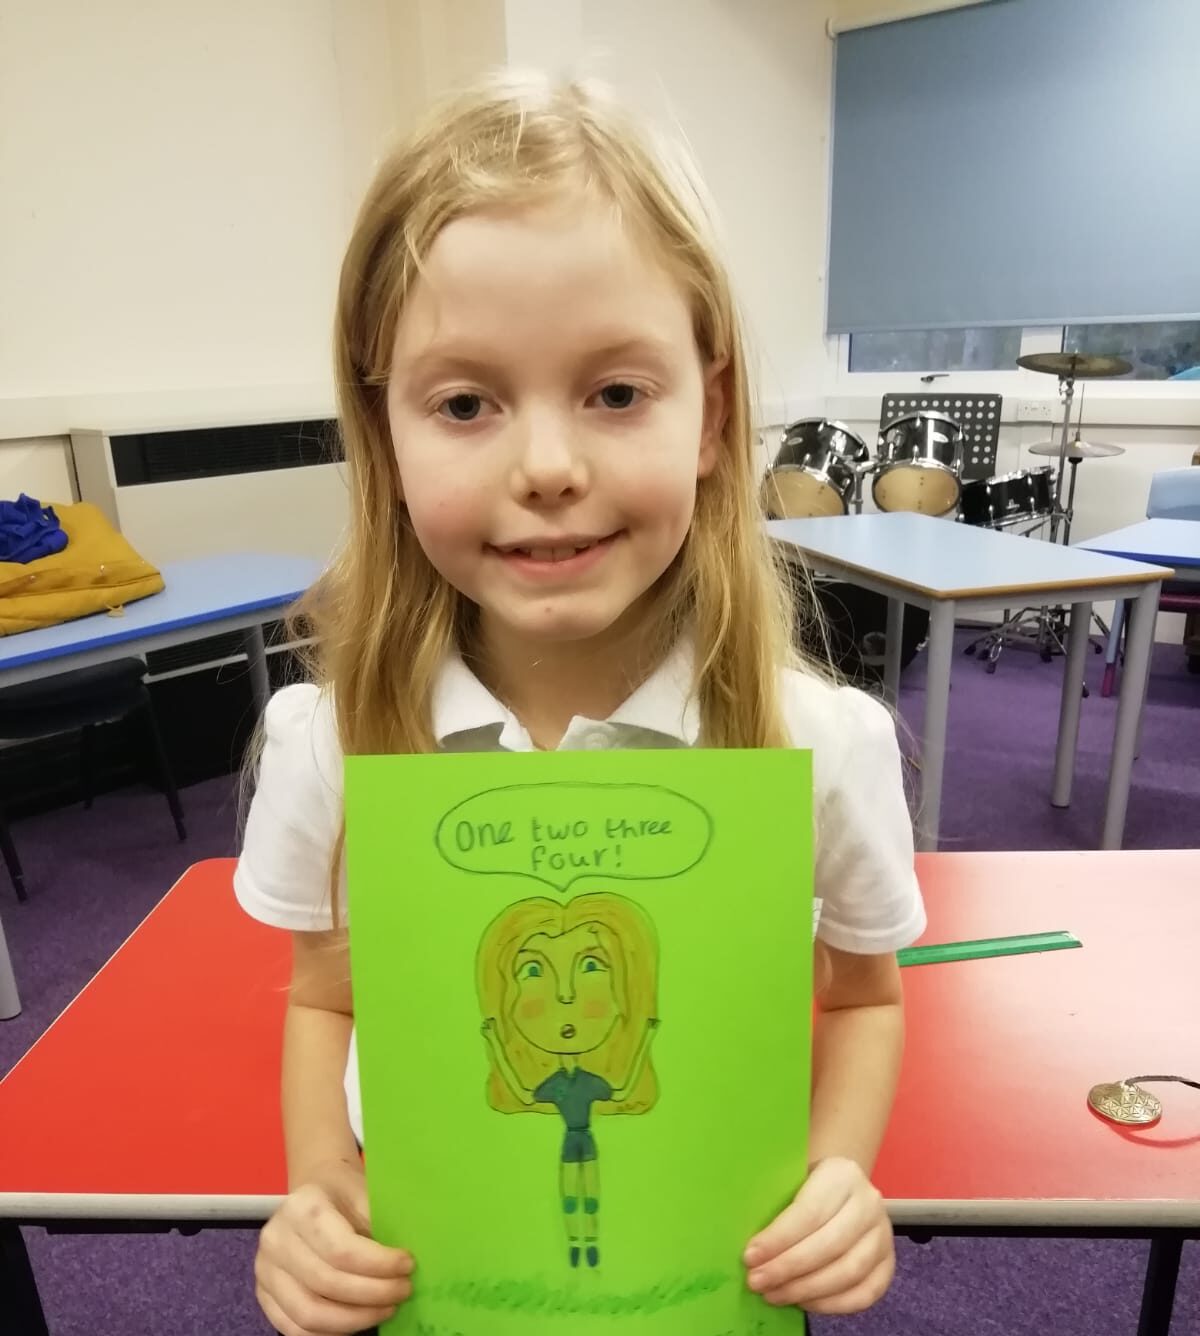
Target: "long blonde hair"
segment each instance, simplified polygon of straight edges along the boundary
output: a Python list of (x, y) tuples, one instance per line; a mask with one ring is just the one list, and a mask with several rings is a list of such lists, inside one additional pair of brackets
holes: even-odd
[(315, 641), (315, 677), (330, 687), (338, 734), (344, 754), (434, 751), (430, 705), (437, 674), (449, 649), (469, 651), (474, 608), (433, 566), (419, 545), (402, 502), (387, 409), (387, 389), (398, 318), (436, 236), (451, 220), (482, 208), (535, 203), (580, 187), (601, 195), (681, 283), (691, 303), (697, 348), (706, 365), (725, 364), (726, 415), (716, 467), (698, 486), (694, 515), (683, 549), (660, 582), (658, 655), (664, 655), (686, 627), (694, 634), (702, 743), (714, 747), (788, 746), (779, 693), (780, 666), (794, 661), (793, 590), (762, 528), (747, 361), (728, 276), (717, 252), (698, 181), (681, 150), (650, 142), (603, 89), (580, 83), (553, 84), (540, 77), (500, 73), (444, 103), (382, 163), (360, 210), (342, 267), (337, 303), (335, 357), (341, 428), (350, 485), (350, 526), (341, 552), (299, 608), (299, 623)]
[[(585, 1056), (587, 1068), (616, 1088), (626, 1079), (650, 1019), (656, 1018), (658, 958), (656, 937), (650, 919), (633, 900), (604, 892), (579, 895), (564, 905), (540, 896), (511, 904), (486, 927), (476, 958), (476, 982), (482, 1017), (494, 1018), (497, 1040), (521, 1082), (532, 1091), (559, 1068), (559, 1058), (538, 1049), (520, 1034), (510, 1018), (516, 990), (514, 965), (519, 951), (530, 938), (541, 933), (556, 937), (583, 925), (594, 929), (609, 961), (619, 1019), (603, 1045)], [(637, 1080), (621, 1104), (606, 1102), (597, 1106), (597, 1112), (607, 1114), (647, 1112), (657, 1100), (658, 1087), (651, 1054), (647, 1056)], [(526, 1105), (519, 1100), (492, 1059), (486, 1088), (490, 1105), (506, 1114), (531, 1108), (538, 1112), (557, 1113), (554, 1104)]]

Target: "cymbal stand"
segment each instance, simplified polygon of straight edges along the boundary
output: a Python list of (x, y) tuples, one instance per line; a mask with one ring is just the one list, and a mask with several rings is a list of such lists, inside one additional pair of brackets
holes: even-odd
[[(1069, 444), (1064, 431), (1064, 439), (1060, 449), (1059, 477), (1056, 489), (1055, 512), (1063, 524), (1062, 540), (1063, 546), (1069, 546), (1074, 513), (1074, 503), (1077, 480), (1077, 471), (1081, 456), (1069, 454)], [(1074, 442), (1078, 443), (1081, 438), (1083, 404), (1086, 388), (1086, 384), (1081, 385), (1079, 410), (1075, 427)], [(1061, 507), (1063, 460), (1070, 469), (1070, 477), (1066, 507)], [(1099, 615), (1093, 611), (1092, 618), (1106, 642), (1109, 635), (1109, 627)], [(1067, 411), (1064, 418), (1064, 427), (1069, 423), (1072, 392), (1067, 392)], [(1101, 652), (1102, 646), (1095, 645), (1096, 652)], [(1061, 619), (1061, 608), (1055, 611)]]
[[(1045, 606), (1023, 608), (1014, 616), (968, 645), (963, 653), (986, 658), (986, 672), (994, 673), (1000, 656), (1010, 641), (1021, 641), (1035, 645), (1043, 662), (1050, 662), (1056, 654), (1065, 656), (1066, 613), (1062, 606)], [(1069, 456), (1071, 420), (1075, 394), (1075, 376), (1070, 373), (1059, 376), (1059, 392), (1064, 404), (1059, 453), (1049, 524), (1049, 542), (1058, 543), (1061, 525), (1062, 544), (1069, 546), (1079, 459)], [(1093, 618), (1107, 640), (1109, 631), (1103, 620), (1093, 612)], [(1063, 482), (1069, 465), (1070, 475), (1065, 509), (1063, 505)], [(1094, 651), (1101, 652), (1103, 646), (1092, 640)], [(1079, 418), (1081, 424), (1083, 393), (1081, 389)], [(1075, 435), (1079, 440), (1081, 427), (1077, 424)]]
[[(1065, 517), (1062, 508), (1062, 493), (1070, 439), (1071, 419), (1074, 396), (1075, 376), (1069, 373), (1059, 377), (1059, 393), (1064, 402), (1063, 422), (1061, 432), (1058, 467), (1056, 477), (1051, 524), (1050, 542), (1057, 542), (1059, 520)], [(1075, 472), (1073, 471), (1069, 503), (1073, 498)], [(1069, 534), (1069, 517), (1066, 527)]]

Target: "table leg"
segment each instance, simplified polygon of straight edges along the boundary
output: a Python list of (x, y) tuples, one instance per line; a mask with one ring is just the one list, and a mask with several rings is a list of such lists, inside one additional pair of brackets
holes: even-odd
[(6, 1317), (4, 1331), (20, 1332), (22, 1336), (49, 1336), (34, 1276), (19, 1226), (11, 1222), (0, 1222), (0, 1312)]
[(3, 929), (2, 921), (0, 924), (0, 1020), (13, 1019), (21, 1013), (21, 1003)]
[(953, 642), (955, 603), (949, 600), (935, 603), (931, 610), (927, 657), (927, 678), (922, 750), (922, 784), (917, 826), (916, 848), (923, 851), (936, 850), (938, 839)]
[(1152, 1238), (1146, 1273), (1137, 1336), (1169, 1336), (1182, 1251), (1182, 1235), (1163, 1235)]
[(1066, 662), (1063, 683), (1051, 802), (1054, 807), (1069, 807), (1076, 759), (1086, 656), (1089, 640), (1091, 603), (1076, 603), (1071, 605)]
[(1134, 602), (1128, 618), (1127, 647), (1123, 681), (1119, 695), (1104, 825), (1101, 844), (1102, 849), (1117, 849), (1121, 847), (1131, 779), (1132, 764), (1137, 746), (1140, 716), (1146, 693), (1152, 644), (1161, 587), (1160, 581), (1145, 586)]
[(242, 635), (249, 668), (252, 692), (257, 714), (261, 717), (269, 700), (270, 692), (269, 678), (267, 669), (263, 628), (259, 625), (245, 630)]
[(886, 651), (884, 681), (884, 698), (890, 708), (895, 708), (898, 698), (903, 627), (905, 606), (901, 599), (889, 598), (887, 609), (886, 634)]

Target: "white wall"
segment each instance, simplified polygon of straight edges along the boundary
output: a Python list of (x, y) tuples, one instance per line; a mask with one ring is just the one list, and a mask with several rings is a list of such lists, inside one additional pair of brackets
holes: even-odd
[(950, 9), (991, 2), (989, 0), (835, 0), (832, 24), (835, 31), (845, 31), (853, 28), (871, 26)]
[(0, 139), (0, 175), (9, 204), (0, 260), (0, 397), (29, 398), (326, 381), (331, 288), (349, 211), (332, 0), (210, 0), (205, 4), (111, 0), (101, 4), (6, 0), (0, 59), (0, 120), (11, 130)]

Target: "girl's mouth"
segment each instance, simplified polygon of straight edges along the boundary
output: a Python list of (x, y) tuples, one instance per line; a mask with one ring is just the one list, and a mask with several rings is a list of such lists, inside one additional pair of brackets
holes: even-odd
[(620, 531), (597, 539), (581, 540), (568, 544), (494, 547), (490, 550), (510, 569), (527, 578), (554, 581), (585, 573), (601, 561), (620, 536)]
[(568, 1023), (562, 1026), (560, 1032), (560, 1037), (565, 1040), (569, 1040), (575, 1037), (576, 1031), (574, 1026)]

